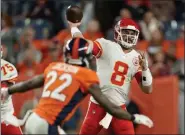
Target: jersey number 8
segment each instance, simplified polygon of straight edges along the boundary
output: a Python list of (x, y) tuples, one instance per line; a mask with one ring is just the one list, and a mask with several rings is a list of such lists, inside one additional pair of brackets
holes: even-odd
[(127, 74), (128, 70), (128, 65), (127, 64), (120, 61), (117, 61), (115, 64), (114, 68), (114, 72), (111, 77), (111, 83), (116, 85), (121, 86), (124, 84), (125, 76)]
[[(69, 74), (65, 73), (59, 76), (59, 78), (58, 77), (58, 76), (56, 71), (52, 71), (48, 73), (46, 77), (46, 78), (50, 78), (52, 79), (48, 79), (50, 80), (45, 84), (43, 92), (42, 97), (50, 97), (57, 100), (64, 101), (65, 101), (66, 96), (63, 94), (61, 92), (70, 85), (71, 85), (72, 81), (72, 76)], [(60, 81), (65, 81), (57, 87), (52, 91), (48, 89), (58, 78)]]

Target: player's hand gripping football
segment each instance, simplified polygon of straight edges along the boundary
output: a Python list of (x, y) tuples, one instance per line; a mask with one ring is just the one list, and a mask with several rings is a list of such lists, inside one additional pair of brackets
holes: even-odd
[(144, 115), (136, 114), (134, 114), (135, 120), (134, 121), (135, 123), (144, 125), (150, 128), (153, 127), (153, 124), (152, 120), (148, 117)]
[(148, 67), (148, 62), (146, 57), (146, 53), (144, 51), (143, 53), (139, 52), (141, 54), (138, 56), (139, 60), (139, 64), (141, 67), (142, 71), (146, 71)]
[(8, 88), (4, 87), (2, 88), (1, 89), (1, 100), (3, 104), (6, 100), (7, 100), (9, 96), (8, 92)]

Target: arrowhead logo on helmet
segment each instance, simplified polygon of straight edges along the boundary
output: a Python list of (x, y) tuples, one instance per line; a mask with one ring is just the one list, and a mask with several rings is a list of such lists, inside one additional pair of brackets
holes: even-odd
[(137, 42), (139, 35), (139, 28), (137, 24), (134, 20), (126, 18), (125, 18), (121, 20), (115, 25), (114, 33), (114, 37), (115, 41), (125, 48), (129, 49), (130, 48), (131, 48), (137, 44)]

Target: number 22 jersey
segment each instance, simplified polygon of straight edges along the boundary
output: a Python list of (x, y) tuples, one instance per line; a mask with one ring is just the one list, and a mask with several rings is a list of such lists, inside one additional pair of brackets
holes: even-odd
[(64, 63), (56, 62), (57, 63), (52, 63), (45, 69), (44, 74), (45, 79), (43, 93), (38, 105), (37, 106), (34, 110), (34, 112), (44, 119), (50, 124), (53, 125), (57, 125), (61, 124), (61, 122), (67, 121), (72, 116), (79, 104), (84, 98), (88, 93), (88, 89), (92, 84), (96, 84), (100, 82), (95, 72), (89, 69), (70, 65)]
[[(131, 81), (135, 76), (137, 80), (137, 75), (139, 74), (141, 75), (138, 56), (139, 56), (139, 53), (134, 50), (128, 53), (124, 53), (120, 45), (116, 43), (109, 40), (103, 39), (105, 38), (101, 38), (94, 41), (93, 49), (93, 53), (97, 59), (97, 73), (100, 80), (100, 85), (102, 89), (102, 91), (107, 98), (111, 100), (114, 104), (119, 105), (125, 104), (127, 100), (130, 88)], [(91, 101), (95, 103), (97, 103), (93, 97), (91, 97)]]

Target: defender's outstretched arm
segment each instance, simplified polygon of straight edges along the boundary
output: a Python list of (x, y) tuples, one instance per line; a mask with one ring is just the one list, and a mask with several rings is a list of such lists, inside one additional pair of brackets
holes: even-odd
[(121, 119), (132, 120), (132, 121), (134, 120), (134, 116), (133, 116), (128, 112), (124, 110), (120, 107), (115, 105), (106, 98), (101, 91), (100, 87), (98, 86), (100, 85), (94, 84), (89, 88), (89, 91), (98, 103), (105, 108), (107, 112), (114, 116), (116, 116), (116, 117)]
[(32, 90), (36, 88), (42, 87), (44, 84), (44, 75), (42, 74), (37, 76), (36, 76), (33, 78), (29, 80), (22, 82), (16, 84), (8, 88), (8, 94), (11, 94), (9, 95), (16, 93), (22, 93), (27, 91)]

